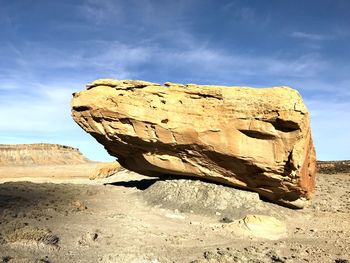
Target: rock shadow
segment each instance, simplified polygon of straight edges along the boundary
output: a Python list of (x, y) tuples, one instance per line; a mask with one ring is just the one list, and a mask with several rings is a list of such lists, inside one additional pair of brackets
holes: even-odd
[(83, 187), (79, 186), (63, 184), (50, 184), (52, 183), (39, 184), (28, 182), (10, 182), (6, 183), (0, 184), (0, 222), (5, 219), (17, 219), (22, 217), (29, 219), (40, 219), (49, 214), (56, 214), (54, 213), (64, 214), (73, 210), (74, 208), (74, 203), (78, 200), (84, 200), (84, 198), (88, 193), (95, 191), (92, 187), (88, 186)]
[(143, 179), (139, 180), (121, 181), (109, 183), (105, 183), (104, 185), (108, 185), (119, 186), (130, 188), (136, 188), (140, 190), (145, 190), (158, 181), (165, 180), (163, 179), (155, 178), (157, 179)]

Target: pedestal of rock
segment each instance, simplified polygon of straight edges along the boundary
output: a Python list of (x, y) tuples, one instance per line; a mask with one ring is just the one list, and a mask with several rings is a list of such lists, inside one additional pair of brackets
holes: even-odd
[(311, 197), (315, 187), (315, 170), (316, 162), (310, 127), (309, 114), (298, 92), (288, 87), (261, 88), (187, 85), (168, 83), (163, 86), (151, 82), (128, 80), (98, 80), (87, 86), (86, 90), (74, 94), (72, 102), (72, 116), (77, 123), (103, 145), (110, 154), (118, 158), (121, 165), (128, 169), (142, 174), (155, 176), (172, 175), (196, 177), (258, 192), (263, 197), (275, 202), (292, 207), (303, 207)]

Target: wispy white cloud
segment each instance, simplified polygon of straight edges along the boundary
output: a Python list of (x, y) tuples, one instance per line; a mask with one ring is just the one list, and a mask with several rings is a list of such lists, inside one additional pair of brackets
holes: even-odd
[(265, 76), (266, 79), (276, 79), (300, 78), (304, 79), (316, 76), (329, 67), (328, 63), (321, 58), (318, 54), (306, 54), (298, 57), (288, 58), (281, 56), (271, 56), (255, 55), (223, 51), (192, 45), (194, 46), (185, 50), (172, 52), (167, 50), (161, 50), (155, 51), (164, 63), (168, 62), (172, 65), (178, 65), (181, 67), (187, 67), (192, 69), (191, 71), (198, 75), (210, 74), (210, 76), (215, 76), (222, 79), (238, 80), (243, 77), (253, 79), (258, 76)]
[(240, 3), (237, 1), (231, 1), (227, 3), (226, 3), (221, 6), (222, 11), (226, 12), (230, 12), (230, 13), (234, 18), (243, 20), (247, 21), (255, 20), (256, 15), (255, 10), (251, 7), (242, 5), (242, 3)]
[[(181, 0), (177, 1), (173, 1), (133, 0), (126, 1), (114, 0), (83, 0), (83, 4), (78, 7), (82, 16), (93, 25), (98, 26), (107, 26), (113, 24), (120, 23), (117, 28), (128, 28), (132, 30), (142, 31), (146, 30), (154, 32), (158, 32), (170, 23), (172, 28), (180, 26), (185, 27), (187, 23), (191, 23), (191, 18), (186, 19), (186, 14), (198, 0), (192, 1)], [(121, 33), (113, 31), (112, 34), (116, 34)], [(136, 26), (134, 21), (140, 22)]]
[(86, 19), (95, 24), (99, 25), (109, 21), (112, 19), (120, 21), (124, 18), (125, 13), (123, 12), (122, 1), (108, 0), (85, 0), (81, 6), (79, 6), (80, 12)]
[(250, 7), (246, 6), (242, 6), (241, 3), (236, 2), (232, 1), (221, 6), (222, 11), (226, 12), (231, 14), (229, 15), (237, 21), (244, 22), (253, 22), (255, 21), (257, 17), (254, 9)]
[(229, 14), (229, 19), (231, 19), (227, 22), (236, 23), (240, 23), (245, 25), (245, 26), (249, 25), (253, 25), (257, 27), (264, 27), (268, 25), (271, 21), (271, 17), (268, 11), (263, 13), (258, 11), (251, 6), (248, 5), (241, 1), (229, 1), (229, 2), (222, 5), (220, 9), (221, 9), (223, 13)]
[[(68, 132), (75, 124), (71, 121), (69, 104), (71, 93), (82, 88), (86, 82), (91, 81), (90, 76), (84, 76), (82, 72), (73, 80), (65, 79), (65, 75), (54, 76), (54, 72), (58, 69), (83, 69), (109, 74), (113, 72), (117, 78), (138, 78), (137, 72), (142, 70), (142, 64), (146, 63), (145, 67), (154, 66), (155, 73), (163, 68), (185, 70), (189, 68), (192, 75), (187, 75), (187, 78), (193, 77), (205, 79), (209, 76), (212, 81), (236, 81), (241, 77), (247, 77), (264, 76), (270, 80), (277, 76), (294, 77), (299, 77), (303, 80), (316, 76), (330, 66), (316, 54), (309, 54), (293, 59), (278, 57), (268, 57), (237, 53), (228, 53), (224, 51), (209, 48), (204, 44), (199, 44), (189, 35), (187, 39), (185, 33), (183, 39), (179, 44), (184, 48), (179, 50), (165, 48), (151, 43), (147, 46), (133, 46), (117, 42), (93, 41), (85, 45), (95, 47), (99, 51), (88, 54), (82, 50), (76, 51), (72, 54), (57, 49), (44, 47), (37, 43), (26, 44), (24, 50), (13, 52), (20, 63), (9, 72), (12, 79), (1, 80), (0, 87), (8, 90), (15, 89), (16, 92), (0, 96), (1, 103), (0, 108), (0, 119), (6, 119), (8, 115), (13, 117), (0, 125), (0, 131), (26, 131), (44, 133), (62, 131)], [(41, 71), (51, 71), (50, 81), (42, 80)], [(318, 89), (323, 88), (318, 85), (304, 85), (302, 89)], [(18, 72), (22, 72), (29, 68), (31, 70), (23, 77), (18, 77)], [(274, 84), (289, 84), (287, 83), (270, 83)], [(186, 75), (181, 77), (186, 79)]]
[(290, 34), (291, 37), (296, 38), (308, 40), (318, 41), (329, 40), (333, 38), (331, 35), (318, 34), (308, 33), (299, 31), (295, 31)]
[[(37, 89), (34, 94), (22, 94), (18, 92), (0, 96), (0, 119), (5, 121), (0, 122), (0, 131), (6, 131), (10, 133), (15, 131), (28, 132), (47, 133), (67, 131), (71, 130), (72, 124), (70, 117), (69, 100), (70, 100), (71, 92), (66, 89), (62, 89), (58, 90), (51, 87), (45, 87), (51, 91), (49, 92), (43, 91), (40, 86), (36, 86)], [(54, 96), (58, 94), (61, 96)]]

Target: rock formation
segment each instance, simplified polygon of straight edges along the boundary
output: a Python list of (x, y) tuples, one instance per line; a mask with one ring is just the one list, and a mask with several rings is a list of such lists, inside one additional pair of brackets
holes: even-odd
[(41, 143), (39, 144), (0, 144), (0, 166), (15, 166), (38, 165), (48, 165), (71, 164), (80, 164), (85, 163), (90, 161), (82, 155), (78, 149), (67, 146), (55, 144), (49, 144)]
[(112, 162), (110, 162), (98, 164), (97, 165), (93, 173), (89, 177), (90, 180), (105, 178), (107, 178), (113, 175), (118, 172), (122, 169), (121, 165), (116, 161)]
[(133, 80), (114, 80), (104, 79), (95, 81), (83, 91), (73, 94), (72, 107), (72, 116), (77, 123), (103, 145), (110, 154), (118, 158), (121, 165), (128, 169), (142, 174), (155, 176), (172, 175), (196, 177), (258, 192), (261, 196), (275, 202), (292, 207), (304, 207), (314, 191), (316, 162), (309, 121), (309, 114), (298, 92), (288, 87), (261, 88), (188, 85), (168, 83), (163, 86), (155, 83)]

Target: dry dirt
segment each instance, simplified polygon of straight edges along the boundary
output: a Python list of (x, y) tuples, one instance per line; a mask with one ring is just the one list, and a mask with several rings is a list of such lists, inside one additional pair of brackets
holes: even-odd
[(145, 192), (157, 179), (123, 171), (110, 178), (91, 182), (87, 179), (95, 167), (95, 163), (82, 165), (23, 167), (0, 167), (0, 262), (189, 262), (331, 262), (344, 263), (350, 261), (350, 174), (317, 174), (317, 190), (312, 204), (304, 210), (292, 210), (269, 204), (273, 216), (282, 220), (287, 225), (287, 235), (276, 240), (244, 235), (227, 227), (236, 218), (225, 215), (221, 212), (211, 213), (178, 209), (155, 204), (147, 204), (143, 197)]

